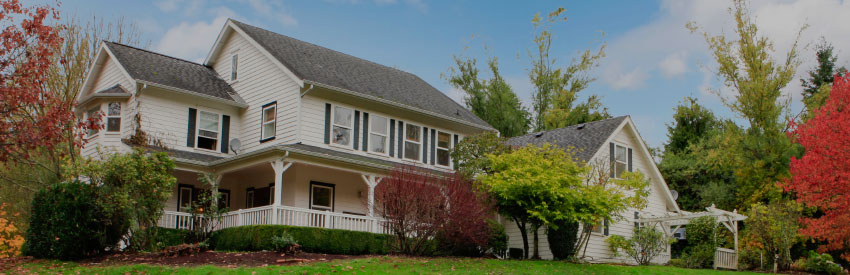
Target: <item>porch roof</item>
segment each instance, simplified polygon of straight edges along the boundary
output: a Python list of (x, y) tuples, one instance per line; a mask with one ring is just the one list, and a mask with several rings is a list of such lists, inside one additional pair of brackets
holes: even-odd
[[(147, 147), (148, 150), (166, 152), (178, 162), (205, 167), (213, 167), (230, 163), (258, 155), (275, 152), (287, 152), (325, 159), (338, 161), (385, 170), (389, 170), (402, 163), (395, 162), (374, 157), (366, 156), (298, 143), (292, 144), (277, 145), (233, 156), (226, 157), (174, 149), (166, 149)], [(423, 168), (424, 170), (441, 174), (445, 171)]]

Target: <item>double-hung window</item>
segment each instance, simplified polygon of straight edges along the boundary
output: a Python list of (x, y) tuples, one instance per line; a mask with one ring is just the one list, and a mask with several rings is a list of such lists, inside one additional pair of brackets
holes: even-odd
[(262, 108), (261, 140), (264, 141), (274, 138), (276, 135), (276, 103), (272, 103)]
[(449, 155), (451, 135), (447, 133), (442, 132), (438, 132), (437, 138), (436, 155), (437, 153), (436, 160), (437, 164), (443, 166), (449, 166), (450, 162), (450, 155)]
[(406, 124), (405, 132), (404, 147), (404, 159), (419, 161), (421, 157), (421, 149), (422, 127), (411, 124)]
[[(94, 121), (99, 120), (100, 105), (96, 105), (98, 106), (92, 108), (87, 111), (87, 117), (90, 121)], [(99, 131), (100, 130), (96, 129), (101, 127), (94, 128), (99, 124), (96, 124), (92, 123), (89, 128), (87, 132), (88, 136), (92, 136), (96, 135)]]
[(350, 146), (352, 145), (351, 141), (353, 118), (353, 111), (352, 109), (339, 106), (335, 106), (334, 111), (333, 120), (332, 143), (337, 145)]
[(311, 183), (311, 192), (310, 205), (311, 209), (324, 210), (328, 211), (332, 211), (333, 207), (333, 199), (334, 185), (329, 185), (323, 184)]
[(201, 149), (214, 150), (218, 150), (220, 127), (220, 116), (219, 114), (203, 111), (199, 111), (197, 138), (196, 146)]
[(106, 106), (108, 106), (107, 111), (107, 117), (106, 132), (120, 132), (121, 122), (121, 102), (111, 102)]
[(628, 167), (628, 163), (627, 151), (628, 151), (626, 147), (619, 145), (615, 145), (615, 152), (614, 163), (611, 165), (614, 170), (614, 174), (615, 178), (620, 178), (622, 173), (627, 171)]
[(373, 115), (369, 117), (371, 121), (369, 125), (369, 152), (381, 154), (387, 154), (388, 130), (388, 118), (376, 115)]

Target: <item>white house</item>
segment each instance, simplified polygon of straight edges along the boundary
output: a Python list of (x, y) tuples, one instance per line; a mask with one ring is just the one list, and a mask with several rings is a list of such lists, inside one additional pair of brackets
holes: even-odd
[[(436, 171), (451, 172), (454, 167), (448, 153), (463, 137), (485, 131), (496, 131), (491, 126), (415, 75), (229, 19), (203, 63), (199, 64), (112, 42), (103, 42), (79, 96), (77, 109), (79, 114), (89, 116), (102, 112), (105, 128), (99, 131), (87, 133), (88, 142), (82, 150), (84, 156), (95, 157), (98, 150), (126, 152), (137, 143), (127, 141), (140, 131), (152, 138), (146, 142), (163, 146), (178, 164), (174, 174), (179, 183), (167, 204), (159, 226), (182, 228), (189, 226), (187, 208), (203, 188), (197, 179), (200, 172), (217, 181), (224, 198), (219, 202), (231, 209), (222, 222), (222, 227), (256, 224), (280, 224), (378, 232), (383, 230), (372, 209), (373, 189), (397, 164), (410, 164)], [(630, 118), (620, 117), (511, 139), (514, 145), (547, 142), (579, 148), (581, 160), (608, 159), (616, 163), (615, 173), (625, 170), (641, 170), (652, 180), (649, 208), (625, 214), (628, 219), (600, 228), (590, 241), (588, 254), (599, 260), (613, 260), (603, 240), (609, 234), (630, 235), (634, 217), (661, 217), (679, 209)], [(506, 221), (511, 247), (523, 247), (516, 227)], [(551, 257), (545, 241), (541, 241), (543, 257)]]

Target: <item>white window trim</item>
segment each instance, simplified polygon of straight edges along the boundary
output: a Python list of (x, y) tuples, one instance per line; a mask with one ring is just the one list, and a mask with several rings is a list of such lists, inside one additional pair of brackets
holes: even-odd
[[(614, 169), (614, 176), (611, 178), (618, 179), (622, 179), (617, 176), (618, 174), (616, 168), (616, 164), (619, 163), (624, 163), (626, 168), (623, 172), (628, 172), (628, 167), (629, 163), (628, 156), (628, 150), (631, 148), (627, 146), (626, 145), (614, 142), (615, 147), (614, 150), (614, 162), (612, 165), (612, 169)], [(625, 149), (625, 161), (621, 162), (617, 159), (616, 155), (618, 147), (621, 147)]]
[[(330, 137), (329, 145), (340, 148), (344, 148), (346, 149), (353, 150), (354, 141), (353, 139), (354, 133), (354, 129), (355, 113), (356, 109), (352, 107), (336, 104), (332, 104), (331, 109), (332, 110), (330, 120), (331, 118), (331, 125), (329, 133)], [(349, 143), (348, 145), (340, 144), (334, 142), (333, 132), (333, 128), (337, 126), (348, 129), (349, 137), (348, 136)], [(351, 120), (348, 126), (344, 125), (340, 125), (336, 123), (335, 118), (337, 108), (345, 108), (351, 110)]]
[[(214, 152), (218, 153), (222, 144), (221, 140), (222, 128), (222, 121), (223, 115), (219, 113), (212, 111), (197, 109), (195, 136), (195, 148), (193, 149), (200, 150), (206, 152)], [(199, 143), (198, 141), (200, 137), (200, 133), (201, 129), (200, 126), (201, 112), (204, 112), (218, 115), (218, 125), (216, 141), (216, 148), (212, 149), (213, 150), (198, 147)]]
[[(193, 188), (184, 186), (180, 186), (179, 188), (178, 186), (178, 200), (179, 202), (177, 211), (180, 212), (187, 212), (191, 209), (192, 197), (194, 191)], [(188, 190), (189, 192), (189, 197), (188, 204), (187, 206), (183, 206), (186, 202), (182, 200), (183, 190)]]
[[(104, 124), (104, 129), (103, 129), (106, 134), (112, 134), (110, 135), (120, 134), (121, 132), (123, 122), (123, 118), (122, 116), (124, 107), (122, 103), (118, 101), (111, 101), (106, 104), (107, 108), (105, 115)], [(108, 128), (109, 118), (118, 118), (119, 120), (119, 127), (118, 131), (109, 131)], [(119, 105), (119, 114), (115, 116), (110, 116), (109, 113), (109, 104), (111, 104), (112, 103), (118, 103)]]
[[(418, 124), (406, 123), (402, 126), (404, 126), (402, 141), (402, 160), (420, 163), (425, 163), (422, 161), (423, 145), (422, 143), (423, 139), (423, 130), (424, 132), (423, 126), (419, 126)], [(406, 143), (409, 142), (418, 144), (420, 149), (416, 160), (407, 158), (406, 153)], [(414, 126), (419, 128), (419, 133), (420, 133), (418, 142), (410, 141), (407, 138), (407, 132), (408, 126)]]
[[(435, 149), (435, 153), (433, 157), (435, 158), (435, 166), (445, 168), (451, 169), (452, 161), (450, 154), (453, 147), (452, 138), (453, 138), (453, 134), (449, 132), (440, 130), (436, 130), (436, 136), (431, 138), (434, 138)], [(439, 164), (438, 155), (440, 149), (441, 151), (441, 147), (439, 146), (439, 142), (438, 138), (441, 133), (449, 135), (448, 145), (445, 149), (449, 155), (448, 165), (443, 165)]]
[[(389, 156), (389, 146), (390, 141), (389, 137), (390, 131), (390, 117), (382, 115), (370, 114), (369, 119), (369, 125), (368, 134), (369, 140), (366, 145), (367, 145), (367, 152), (371, 154), (383, 156)], [(384, 137), (384, 152), (382, 153), (374, 152), (371, 150), (372, 134), (378, 135)], [(377, 116), (385, 119), (386, 123), (385, 128), (387, 132), (384, 134), (377, 133), (372, 131), (372, 125), (374, 125), (374, 120), (373, 120), (375, 116)]]
[[(261, 142), (269, 140), (276, 138), (276, 134), (277, 128), (276, 129), (277, 109), (277, 102), (269, 104), (268, 106), (262, 108), (261, 113)], [(274, 115), (273, 113), (274, 118), (272, 121), (268, 122), (265, 121), (266, 110), (274, 108)], [(272, 135), (266, 138), (265, 127), (268, 124), (273, 124), (274, 128)]]
[[(86, 111), (86, 118), (87, 120), (93, 118), (91, 115), (93, 110), (97, 110), (94, 112), (95, 114), (98, 112), (102, 112), (102, 104), (98, 104), (94, 107), (90, 108)], [(90, 133), (91, 129), (90, 129), (86, 131), (86, 137), (89, 138), (93, 138), (97, 137), (100, 133), (105, 131), (105, 129), (98, 129), (95, 133)], [(99, 124), (103, 125), (103, 121), (102, 118)]]
[[(326, 211), (332, 211), (334, 207), (334, 189), (333, 187), (316, 184), (311, 184), (310, 187), (311, 188), (309, 201), (311, 210), (312, 209)], [(322, 188), (330, 190), (330, 199), (329, 197), (330, 206), (326, 206), (318, 205), (313, 204), (315, 192), (313, 192), (314, 187), (315, 188)]]

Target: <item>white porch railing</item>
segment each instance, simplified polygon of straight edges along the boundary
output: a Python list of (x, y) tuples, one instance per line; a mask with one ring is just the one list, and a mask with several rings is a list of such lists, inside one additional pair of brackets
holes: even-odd
[[(264, 206), (254, 208), (242, 209), (229, 212), (222, 216), (218, 229), (247, 225), (271, 224), (336, 229), (377, 233), (387, 233), (386, 223), (381, 219), (372, 217), (338, 213), (334, 212), (306, 209), (287, 206)], [(161, 227), (183, 229), (190, 229), (192, 224), (190, 220), (192, 215), (183, 212), (165, 211), (158, 224)]]
[(714, 268), (735, 269), (737, 270), (738, 261), (737, 256), (738, 256), (736, 251), (732, 249), (721, 248), (717, 248), (715, 253)]

